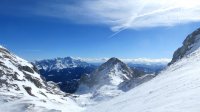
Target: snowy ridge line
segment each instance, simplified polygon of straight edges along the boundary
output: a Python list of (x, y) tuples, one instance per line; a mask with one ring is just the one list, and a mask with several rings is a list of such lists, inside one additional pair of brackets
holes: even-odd
[(25, 60), (11, 53), (10, 51), (3, 47), (0, 47), (0, 105), (0, 111), (5, 112), (14, 112), (12, 111), (19, 112), (56, 112), (60, 111), (65, 112), (69, 111), (72, 112), (78, 112), (82, 110), (72, 99), (66, 96), (65, 98), (65, 93), (61, 91), (60, 90), (55, 84), (51, 83), (51, 84), (43, 80), (37, 70), (32, 64)]
[[(165, 64), (169, 63), (171, 60), (172, 59), (166, 58), (160, 58), (156, 59), (146, 58), (119, 58), (120, 60), (126, 63), (142, 64), (155, 64), (153, 63), (157, 64), (155, 63)], [(78, 59), (82, 61), (84, 61), (90, 63), (103, 63), (110, 59), (111, 58), (84, 58), (78, 57), (73, 59)]]
[(125, 93), (106, 102), (103, 102), (95, 106), (87, 108), (84, 112), (128, 112), (134, 111), (135, 112), (200, 112), (199, 102), (200, 98), (200, 68), (199, 70), (200, 62), (200, 29), (197, 29), (184, 40), (183, 46), (177, 49), (174, 54), (173, 58), (168, 67), (151, 80), (138, 86), (131, 90)]
[(119, 96), (114, 98), (109, 101), (104, 102), (92, 107), (87, 108), (84, 112), (130, 112), (134, 110), (134, 112), (199, 112), (200, 108), (199, 107), (200, 103), (199, 102), (200, 98), (199, 93), (200, 95), (200, 68), (199, 70), (200, 62), (200, 48), (197, 49), (197, 50), (183, 58), (179, 60), (175, 63), (170, 66), (165, 70), (161, 72), (158, 76), (148, 82), (144, 83), (133, 89)]
[[(119, 58), (120, 60), (126, 63), (132, 63), (139, 64), (143, 64), (148, 63), (146, 64), (150, 63), (148, 64), (152, 63), (165, 64), (170, 62), (172, 60), (169, 58)], [(72, 59), (81, 61), (89, 63), (103, 63), (109, 60), (111, 58), (89, 58), (73, 57), (69, 56), (67, 57)], [(64, 59), (62, 58), (55, 58), (51, 59), (47, 59), (39, 60), (35, 60), (34, 62), (38, 61), (42, 61), (44, 60), (48, 61), (60, 59)]]

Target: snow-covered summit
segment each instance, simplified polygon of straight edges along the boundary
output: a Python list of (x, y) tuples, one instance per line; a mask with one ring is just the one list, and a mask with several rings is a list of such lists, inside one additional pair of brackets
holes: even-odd
[(101, 86), (107, 84), (115, 85), (119, 85), (122, 82), (126, 80), (128, 80), (132, 78), (133, 77), (133, 73), (134, 73), (127, 65), (118, 59), (116, 58), (110, 58), (107, 62), (103, 63), (100, 67), (97, 67), (99, 68), (95, 70), (95, 72), (90, 75), (89, 79), (86, 79), (88, 83), (88, 85), (92, 87), (93, 86)]
[(133, 76), (133, 71), (124, 63), (118, 59), (116, 58), (112, 58), (107, 61), (107, 62), (103, 64), (96, 70), (94, 74), (94, 79), (92, 80), (97, 82), (95, 83), (104, 84), (105, 84), (106, 80), (109, 81), (106, 83), (109, 83), (113, 85), (118, 85), (122, 82), (126, 80), (128, 80), (132, 78)]
[(77, 94), (81, 94), (80, 98), (78, 100), (79, 102), (82, 101), (87, 102), (83, 100), (79, 100), (80, 99), (86, 95), (87, 96), (86, 100), (91, 100), (90, 103), (94, 101), (95, 102), (104, 101), (110, 99), (119, 95), (123, 93), (124, 92), (117, 87), (123, 82), (131, 79), (134, 78), (134, 72), (124, 63), (118, 59), (116, 58), (112, 58), (110, 59), (99, 67), (91, 74), (81, 78), (81, 83), (78, 90), (77, 89)]
[(88, 108), (85, 112), (97, 112), (95, 111), (102, 112), (132, 112), (130, 111), (139, 112), (199, 112), (200, 108), (199, 105), (200, 95), (199, 97), (200, 91), (200, 68), (199, 70), (200, 62), (200, 51), (198, 50), (189, 55), (188, 57), (185, 57), (180, 60), (169, 67), (155, 78), (121, 95), (120, 96), (92, 107)]
[(83, 67), (91, 66), (89, 64), (85, 62), (80, 60), (81, 59), (75, 59), (71, 57), (66, 57), (64, 58), (59, 58), (51, 59), (36, 61), (34, 63), (37, 67), (38, 69), (42, 69), (46, 71), (57, 70), (59, 70), (67, 68)]

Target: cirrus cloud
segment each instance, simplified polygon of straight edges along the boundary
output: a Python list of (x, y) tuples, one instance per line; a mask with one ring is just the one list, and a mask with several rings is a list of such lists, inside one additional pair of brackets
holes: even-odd
[(72, 4), (60, 2), (52, 3), (43, 6), (43, 11), (40, 10), (39, 12), (47, 15), (62, 18), (67, 18), (72, 20), (78, 22), (89, 24), (105, 24), (109, 26), (113, 30), (111, 31), (119, 32), (125, 29), (134, 29), (150, 27), (167, 26), (174, 26), (174, 25), (200, 21), (200, 0), (83, 0)]

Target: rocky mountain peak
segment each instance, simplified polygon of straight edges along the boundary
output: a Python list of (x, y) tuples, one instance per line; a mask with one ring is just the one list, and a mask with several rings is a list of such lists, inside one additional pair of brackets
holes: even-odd
[(200, 28), (194, 31), (194, 32), (187, 36), (188, 37), (184, 40), (183, 45), (183, 46), (179, 48), (174, 52), (172, 61), (168, 64), (170, 65), (174, 63), (178, 60), (184, 57), (185, 56), (189, 55), (190, 54), (200, 48)]
[(106, 62), (104, 63), (100, 66), (91, 74), (84, 76), (81, 78), (79, 87), (76, 93), (79, 94), (84, 94), (91, 93), (91, 95), (89, 97), (90, 100), (95, 101), (101, 101), (109, 99), (119, 95), (119, 94), (123, 93), (123, 91), (119, 89), (119, 85), (124, 82), (130, 80), (134, 78), (134, 72), (124, 63), (118, 59), (116, 58), (111, 58)]
[(117, 58), (113, 57), (111, 58), (106, 62), (111, 62), (109, 63), (116, 62), (114, 63), (119, 62), (120, 62), (122, 61)]
[(117, 86), (121, 83), (126, 80), (129, 80), (134, 77), (134, 72), (124, 63), (118, 59), (116, 58), (111, 58), (106, 62), (104, 63), (99, 67), (91, 74), (90, 75), (83, 78), (82, 77), (81, 83), (83, 83), (89, 86), (90, 87), (100, 87), (104, 85), (112, 85)]
[(103, 64), (101, 65), (106, 65), (111, 67), (117, 64), (126, 65), (125, 63), (124, 63), (120, 60), (117, 58), (113, 57), (111, 58), (106, 62)]
[(113, 68), (118, 66), (120, 68), (124, 70), (122, 71), (126, 71), (130, 73), (134, 73), (133, 72), (127, 65), (117, 58), (113, 57), (114, 58), (111, 58), (106, 62), (101, 65), (97, 70), (97, 71), (101, 71), (107, 69), (108, 70), (113, 69)]
[(78, 59), (75, 59), (71, 57), (69, 57), (59, 58), (61, 57), (53, 59), (48, 59), (44, 60), (36, 61), (34, 63), (40, 71), (40, 69), (42, 69), (46, 71), (56, 70), (60, 70), (68, 68), (83, 67), (91, 66), (89, 64), (85, 62)]

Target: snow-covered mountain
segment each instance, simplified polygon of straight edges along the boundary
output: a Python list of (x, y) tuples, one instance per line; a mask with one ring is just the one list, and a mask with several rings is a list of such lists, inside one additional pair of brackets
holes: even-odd
[(84, 101), (83, 102), (82, 97), (85, 97), (87, 101), (88, 99), (93, 100), (89, 102), (91, 103), (93, 101), (97, 102), (107, 100), (117, 96), (124, 92), (117, 87), (122, 83), (122, 82), (130, 80), (134, 78), (134, 71), (131, 69), (124, 63), (118, 59), (116, 58), (112, 58), (110, 59), (95, 70), (92, 74), (88, 75), (86, 75), (83, 77), (81, 79), (79, 88), (76, 93), (79, 95), (81, 95), (78, 101), (82, 101), (82, 102), (87, 104), (88, 103)]
[[(119, 58), (119, 60), (120, 60), (128, 65), (131, 69), (139, 71), (144, 73), (145, 74), (156, 74), (160, 72), (160, 71), (164, 69), (171, 60), (172, 59), (164, 58), (157, 59), (143, 58)], [(99, 66), (103, 63), (104, 63), (110, 59), (108, 58), (82, 58), (78, 57), (80, 58), (76, 58), (74, 59), (78, 59), (91, 64), (94, 65)]]
[(98, 105), (89, 108), (84, 112), (132, 112), (130, 111), (139, 112), (200, 112), (199, 102), (200, 98), (200, 68), (199, 70), (200, 62), (200, 28), (187, 37), (183, 44), (183, 46), (177, 50), (174, 54), (173, 61), (168, 65), (170, 65), (167, 69), (163, 71), (157, 76), (153, 79), (133, 89), (128, 92), (117, 97), (109, 101), (104, 102)]
[[(183, 46), (176, 51), (173, 58), (168, 67), (154, 78), (150, 75), (145, 75), (139, 78), (133, 68), (133, 70), (117, 58), (112, 58), (100, 66), (93, 72), (90, 75), (86, 74), (81, 77), (81, 85), (74, 96), (78, 98), (72, 98), (72, 96), (67, 97), (67, 95), (60, 90), (54, 82), (48, 82), (44, 81), (39, 74), (37, 68), (30, 63), (9, 52), (6, 48), (0, 46), (0, 111), (5, 112), (61, 112), (132, 112), (130, 111), (139, 112), (199, 112), (200, 110), (199, 105), (200, 95), (200, 68), (199, 70), (200, 62), (200, 28), (188, 36), (183, 43)], [(60, 70), (68, 68), (78, 68), (74, 65), (66, 66), (60, 64), (59, 66), (48, 68), (44, 66), (44, 70)], [(145, 82), (152, 78), (149, 82)], [(129, 90), (133, 85), (133, 89)], [(126, 90), (130, 91), (125, 92)]]
[(78, 59), (75, 59), (71, 57), (64, 57), (66, 58), (62, 58), (48, 59), (44, 60), (36, 61), (34, 63), (40, 71), (40, 69), (42, 69), (46, 71), (59, 70), (61, 70), (67, 68), (71, 68), (82, 67), (86, 67), (91, 65), (87, 63)]
[(72, 58), (71, 57), (68, 57), (64, 58), (59, 58), (43, 60), (39, 61), (35, 61), (34, 63), (38, 69), (41, 75), (48, 81), (52, 81), (58, 84), (62, 91), (64, 91), (68, 93), (74, 93), (78, 87), (79, 83), (79, 81), (82, 75), (91, 73), (93, 71), (97, 68), (96, 67), (81, 60)]
[[(122, 62), (126, 63), (130, 67), (138, 68), (149, 73), (153, 73), (154, 71), (154, 73), (159, 71), (166, 67), (167, 65), (171, 60), (172, 59), (164, 58), (157, 59), (141, 58), (134, 58), (136, 59), (132, 58), (133, 59), (129, 58), (119, 58)], [(111, 58), (82, 58), (78, 57), (80, 58), (76, 58), (74, 59), (78, 59), (85, 62), (95, 65), (102, 65), (100, 64), (104, 63), (110, 59)]]
[(99, 66), (97, 70), (95, 70), (95, 72), (90, 75), (88, 80), (86, 81), (88, 82), (87, 85), (91, 87), (96, 86), (101, 86), (107, 84), (118, 85), (122, 82), (126, 80), (129, 80), (134, 77), (134, 72), (124, 63), (118, 59), (116, 58), (112, 58), (110, 59), (106, 62), (104, 63), (100, 66)]
[[(158, 64), (156, 65), (161, 64), (166, 64), (170, 62), (171, 60), (172, 59), (164, 58), (157, 59), (143, 58), (131, 58), (133, 59), (129, 58), (117, 58), (127, 64), (129, 63), (134, 64), (147, 64), (145, 65)], [(94, 63), (100, 63), (100, 64), (104, 63), (110, 59), (111, 58), (83, 58), (79, 57), (77, 58), (73, 58), (76, 59), (89, 63), (93, 64)]]
[[(98, 67), (105, 61), (108, 60), (106, 61), (110, 60), (105, 58), (101, 59), (81, 58), (77, 58), (65, 57), (67, 58), (62, 58), (48, 59), (39, 61), (35, 61), (34, 63), (39, 70), (39, 71), (43, 77), (44, 76), (47, 81), (52, 81), (58, 83), (59, 87), (64, 91), (70, 93), (74, 93), (77, 89), (79, 85), (79, 81), (82, 76), (84, 75), (91, 74)], [(148, 74), (153, 74), (158, 72), (165, 68), (167, 64), (169, 61), (169, 59), (149, 59), (141, 58), (139, 59), (123, 59), (135, 73), (136, 75), (141, 76)], [(132, 85), (132, 82), (128, 81), (125, 82), (130, 84), (128, 85)], [(136, 80), (140, 82), (143, 82), (138, 79)], [(150, 78), (151, 77), (147, 78), (150, 79)], [(143, 77), (142, 80), (144, 79)], [(135, 86), (130, 86), (133, 87)]]
[(61, 92), (59, 88), (52, 82), (45, 82), (38, 73), (38, 72), (37, 68), (30, 63), (22, 59), (8, 51), (7, 49), (1, 46), (0, 47), (0, 103), (1, 103), (0, 107), (0, 111), (5, 112), (14, 112), (12, 111), (19, 112), (47, 112), (52, 111), (50, 112), (65, 111), (76, 112), (81, 111), (81, 107), (80, 109), (73, 100), (67, 97), (64, 97), (65, 93)]

